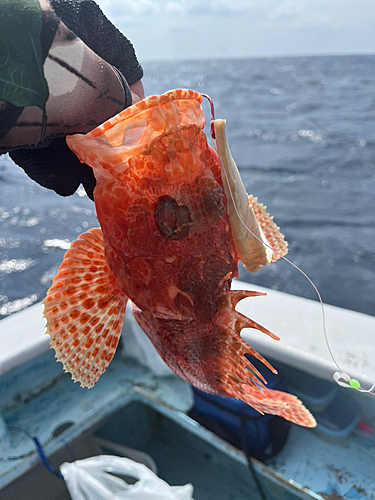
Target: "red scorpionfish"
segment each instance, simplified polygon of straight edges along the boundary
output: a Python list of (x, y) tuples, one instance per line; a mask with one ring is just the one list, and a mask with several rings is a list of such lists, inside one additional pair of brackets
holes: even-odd
[[(78, 134), (67, 138), (68, 145), (81, 161), (92, 167), (97, 181), (94, 196), (100, 228), (94, 228), (79, 236), (67, 252), (44, 302), (47, 330), (57, 359), (83, 387), (92, 387), (112, 360), (121, 334), (126, 304), (130, 298), (134, 316), (166, 364), (176, 373), (192, 385), (208, 393), (238, 398), (262, 413), (274, 414), (306, 427), (316, 426), (313, 416), (294, 395), (266, 389), (266, 380), (244, 355), (249, 353), (275, 372), (272, 366), (240, 337), (240, 331), (246, 327), (255, 328), (278, 340), (271, 332), (234, 310), (240, 299), (264, 294), (258, 292), (230, 290), (232, 278), (238, 276), (237, 264), (242, 259), (247, 269), (254, 272), (286, 253), (286, 244), (276, 225), (255, 198), (246, 195), (226, 142), (223, 119), (214, 122), (218, 154), (208, 145), (203, 129), (205, 121), (201, 106), (202, 94), (189, 90), (174, 90), (160, 96), (151, 96), (126, 109), (86, 135)], [(258, 238), (244, 230), (244, 222)]]

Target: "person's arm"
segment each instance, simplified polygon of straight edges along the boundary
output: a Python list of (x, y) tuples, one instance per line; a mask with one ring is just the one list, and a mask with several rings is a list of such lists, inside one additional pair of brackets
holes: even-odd
[[(32, 60), (19, 61), (13, 57), (13, 64), (6, 69), (5, 76), (12, 84), (12, 78), (18, 63), (26, 64), (22, 82), (15, 81), (15, 92), (9, 93), (9, 86), (0, 86), (0, 152), (9, 151), (12, 159), (24, 169), (28, 175), (42, 185), (65, 196), (74, 193), (81, 181), (91, 198), (95, 180), (90, 168), (81, 164), (66, 146), (64, 137), (69, 134), (87, 132), (145, 95), (140, 79), (143, 75), (143, 71), (136, 58), (132, 45), (108, 20), (92, 0), (51, 1), (59, 16), (59, 18), (46, 0), (36, 1), (31, 12), (29, 0), (27, 16), (17, 20), (18, 29), (28, 29), (31, 34), (26, 42), (26, 50), (38, 41), (36, 57)], [(6, 47), (23, 43), (22, 33), (9, 30)], [(28, 95), (19, 91), (20, 84), (30, 80), (34, 85)], [(35, 67), (40, 71), (39, 79), (27, 79), (28, 72), (35, 77)], [(4, 26), (4, 18), (7, 13), (1, 7), (0, 26)], [(20, 14), (16, 8), (8, 16), (8, 20)], [(40, 19), (39, 32), (35, 27)], [(35, 99), (35, 90), (40, 95)], [(135, 92), (132, 94), (129, 84)]]
[(118, 69), (123, 75), (130, 86), (142, 79), (143, 75), (143, 70), (137, 59), (133, 46), (129, 40), (108, 20), (94, 0), (49, 0), (58, 17), (64, 22), (67, 27), (83, 40), (86, 45), (103, 59)]

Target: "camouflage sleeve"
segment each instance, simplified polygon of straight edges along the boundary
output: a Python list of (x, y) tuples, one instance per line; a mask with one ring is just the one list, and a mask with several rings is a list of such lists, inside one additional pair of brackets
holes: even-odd
[(0, 152), (9, 151), (23, 147), (45, 147), (53, 139), (78, 132), (85, 133), (131, 104), (131, 93), (128, 85), (138, 81), (143, 75), (142, 69), (137, 60), (132, 45), (107, 19), (96, 4), (90, 0), (52, 0), (53, 10), (48, 0), (0, 0)]
[(129, 86), (138, 81), (143, 77), (143, 70), (137, 59), (133, 46), (129, 40), (113, 25), (103, 13), (98, 5), (92, 0), (49, 0), (59, 18), (64, 22), (66, 26), (76, 34), (89, 47), (97, 54), (110, 64), (114, 66), (123, 74)]

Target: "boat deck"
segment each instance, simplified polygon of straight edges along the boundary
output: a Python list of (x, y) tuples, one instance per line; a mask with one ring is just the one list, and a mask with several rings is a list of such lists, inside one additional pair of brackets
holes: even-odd
[[(23, 456), (17, 460), (0, 462), (0, 489), (8, 493), (20, 483), (18, 479), (38, 464), (39, 460), (32, 443), (25, 435), (9, 427), (20, 427), (39, 437), (49, 457), (63, 448), (59, 435), (72, 444), (98, 432), (101, 437), (146, 451), (157, 461), (161, 477), (173, 484), (192, 482), (196, 489), (195, 500), (242, 498), (260, 499), (258, 490), (248, 469), (244, 454), (214, 435), (186, 416), (193, 403), (191, 388), (175, 375), (160, 377), (138, 363), (118, 353), (105, 374), (92, 390), (84, 390), (72, 382), (68, 374), (63, 374), (61, 364), (56, 362), (43, 334), (40, 304), (0, 322), (0, 344), (7, 346), (8, 351), (3, 350), (0, 359), (0, 442), (1, 456)], [(374, 500), (375, 438), (355, 429), (347, 438), (335, 439), (293, 425), (287, 444), (278, 456), (265, 465), (254, 460), (255, 469), (261, 481), (268, 499), (331, 499)], [(246, 303), (269, 300), (267, 306), (274, 312), (274, 300), (283, 311), (286, 324), (281, 319), (277, 328), (269, 324), (274, 320), (270, 312), (246, 309), (244, 312), (283, 337), (282, 342), (274, 342), (280, 350), (268, 351), (262, 333), (252, 332), (260, 344), (250, 342), (265, 355), (288, 364), (288, 376), (299, 378), (301, 362), (298, 353), (298, 338), (295, 345), (284, 345), (284, 332), (290, 322), (290, 310), (296, 306), (303, 322), (315, 325), (309, 314), (316, 314), (316, 303), (282, 294), (280, 303), (279, 292), (270, 291), (268, 298), (247, 299)], [(339, 392), (355, 399), (361, 406), (363, 419), (370, 425), (374, 424), (375, 404), (373, 399), (339, 387)], [(362, 331), (375, 327), (375, 318), (335, 309), (332, 314), (343, 314), (342, 325), (352, 328), (348, 317), (354, 314), (353, 320)], [(329, 358), (311, 359), (311, 352), (305, 353), (311, 364), (301, 363), (313, 375), (321, 361), (324, 373), (329, 374)], [(351, 374), (365, 383), (367, 379), (360, 366), (351, 365)], [(22, 330), (35, 331), (35, 338), (30, 334), (25, 346), (17, 342), (17, 335), (22, 335)], [(304, 331), (301, 342), (305, 348), (314, 337), (314, 333)], [(122, 427), (114, 423), (117, 417), (124, 423)], [(15, 342), (1, 341), (14, 335)], [(25, 485), (27, 475), (22, 477)]]

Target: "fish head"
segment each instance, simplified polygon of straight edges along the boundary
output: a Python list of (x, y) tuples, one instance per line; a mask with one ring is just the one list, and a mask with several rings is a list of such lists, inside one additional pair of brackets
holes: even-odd
[(237, 274), (237, 254), (232, 240), (226, 208), (226, 200), (222, 185), (219, 163), (202, 130), (205, 122), (200, 104), (202, 99), (199, 93), (191, 91), (172, 91), (169, 96), (151, 97), (129, 108), (90, 133), (83, 136), (75, 135), (68, 139), (68, 144), (81, 160), (93, 167), (97, 183), (94, 194), (98, 217), (103, 233), (107, 262), (120, 285), (127, 295), (141, 310), (149, 311), (156, 317), (182, 320), (195, 317), (201, 309), (205, 317), (216, 314), (222, 290), (228, 289), (232, 276)]

